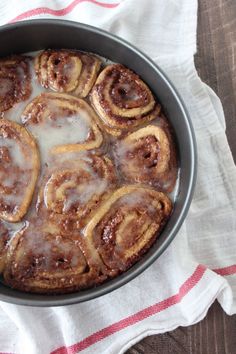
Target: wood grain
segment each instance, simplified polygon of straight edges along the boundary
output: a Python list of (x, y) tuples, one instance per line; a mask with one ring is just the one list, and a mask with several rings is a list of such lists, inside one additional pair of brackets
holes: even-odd
[[(195, 63), (200, 77), (204, 81), (215, 91), (220, 98), (223, 105), (227, 127), (226, 131), (229, 144), (235, 161), (236, 161), (236, 0), (199, 0), (198, 19), (198, 50), (195, 59)], [(224, 313), (219, 304), (215, 302), (210, 309), (205, 319), (195, 325), (184, 328), (180, 327), (174, 331), (163, 334), (151, 336), (146, 338), (128, 350), (125, 354), (232, 354), (236, 354), (236, 315), (232, 316), (228, 316)]]
[(198, 23), (198, 50), (195, 59), (195, 63), (199, 74), (202, 80), (206, 82), (217, 94), (220, 98), (222, 103), (225, 115), (227, 128), (226, 131), (231, 150), (236, 162), (236, 72), (236, 0), (199, 0)]
[(127, 354), (205, 354), (236, 354), (236, 338), (235, 334), (236, 328), (236, 316), (226, 316), (220, 307), (216, 302), (210, 309), (206, 318), (202, 321), (195, 325), (187, 327), (180, 327), (174, 331), (163, 334), (151, 336), (146, 338), (127, 351)]

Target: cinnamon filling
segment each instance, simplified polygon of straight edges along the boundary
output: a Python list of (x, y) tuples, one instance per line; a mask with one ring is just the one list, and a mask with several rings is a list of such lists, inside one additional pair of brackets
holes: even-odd
[(95, 56), (72, 50), (46, 50), (36, 57), (35, 64), (35, 68), (40, 84), (46, 88), (50, 88), (55, 91), (60, 92), (70, 92), (76, 96), (81, 97), (86, 97), (90, 90), (96, 78), (97, 72), (100, 66), (100, 60)]
[[(80, 269), (80, 274), (87, 270), (87, 262), (78, 245), (72, 240), (63, 238), (60, 236), (53, 237), (55, 236), (49, 234), (41, 236), (41, 240), (37, 238), (35, 241), (36, 247), (32, 248), (32, 241), (29, 240), (30, 235), (26, 233), (23, 241), (22, 239), (22, 245), (24, 247), (25, 253), (24, 262), (16, 264), (15, 271), (19, 276), (21, 280), (33, 277), (37, 277), (42, 271), (46, 274), (54, 273), (58, 273), (58, 275), (66, 271), (73, 271), (73, 269)], [(36, 234), (41, 231), (36, 229)]]
[[(134, 195), (127, 199), (128, 204), (122, 200), (108, 212), (94, 230), (93, 239), (98, 250), (104, 262), (109, 268), (117, 271), (118, 269), (123, 270), (127, 268), (132, 260), (140, 256), (143, 250), (136, 247), (140, 244), (145, 243), (145, 237), (148, 237), (148, 229), (154, 226), (160, 217), (160, 208), (152, 206), (152, 201), (148, 196), (142, 195), (144, 196)], [(137, 197), (137, 204), (135, 201)], [(129, 205), (130, 203), (135, 205)]]
[(138, 140), (132, 148), (132, 150), (127, 152), (126, 157), (135, 161), (136, 164), (142, 168), (145, 166), (145, 168), (150, 169), (157, 166), (160, 152), (160, 148), (159, 143), (156, 138), (155, 136), (147, 136)]
[(144, 88), (140, 86), (138, 81), (135, 75), (125, 71), (121, 70), (120, 74), (114, 75), (113, 82), (111, 87), (110, 94), (111, 98), (114, 104), (121, 108), (127, 108), (125, 109), (136, 108), (145, 105), (149, 102), (149, 97), (147, 92)]

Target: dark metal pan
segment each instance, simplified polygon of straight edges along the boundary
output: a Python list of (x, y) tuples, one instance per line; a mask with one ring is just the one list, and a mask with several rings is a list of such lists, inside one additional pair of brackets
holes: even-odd
[(191, 201), (195, 184), (197, 163), (195, 138), (191, 121), (184, 105), (176, 90), (160, 68), (155, 65), (153, 61), (129, 43), (109, 33), (93, 27), (73, 22), (57, 20), (36, 20), (7, 25), (0, 28), (0, 56), (19, 53), (24, 53), (47, 48), (72, 48), (96, 53), (115, 62), (121, 63), (133, 70), (147, 83), (162, 105), (173, 127), (175, 133), (179, 151), (180, 171), (179, 191), (172, 216), (157, 241), (143, 258), (126, 272), (114, 279), (95, 288), (64, 295), (42, 295), (26, 293), (15, 290), (0, 284), (0, 300), (17, 304), (35, 306), (58, 306), (76, 303), (93, 299), (115, 290), (131, 280), (141, 273), (159, 257), (175, 237), (187, 214)]

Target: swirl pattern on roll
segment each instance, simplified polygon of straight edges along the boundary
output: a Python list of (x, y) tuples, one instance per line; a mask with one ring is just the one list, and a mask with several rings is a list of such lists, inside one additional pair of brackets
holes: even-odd
[(66, 94), (56, 93), (42, 93), (42, 94), (33, 99), (27, 106), (22, 114), (21, 118), (24, 125), (29, 129), (39, 142), (42, 155), (45, 151), (45, 144), (44, 137), (46, 133), (50, 138), (48, 141), (51, 153), (60, 153), (93, 149), (98, 147), (102, 144), (103, 138), (102, 134), (98, 127), (96, 122), (97, 118), (95, 113), (91, 107), (83, 100)]
[(39, 159), (38, 149), (34, 139), (31, 135), (25, 128), (14, 122), (4, 119), (0, 119), (0, 191), (0, 217), (6, 221), (15, 222), (19, 221), (23, 218), (27, 211), (31, 201), (38, 176), (40, 164)]
[(127, 269), (133, 264), (146, 252), (156, 239), (170, 215), (172, 210), (172, 204), (169, 198), (163, 193), (144, 187), (133, 185), (128, 185), (120, 188), (111, 194), (109, 199), (102, 204), (88, 224), (84, 232), (85, 239), (94, 245), (104, 263), (107, 267), (110, 275), (115, 275)]
[(13, 56), (6, 58), (0, 60), (0, 112), (4, 112), (12, 107), (17, 103), (21, 101), (24, 101), (30, 97), (31, 91), (31, 78), (29, 65), (30, 57), (22, 56), (18, 56)]
[(48, 168), (44, 180), (39, 197), (38, 204), (38, 210), (44, 206), (55, 220), (58, 220), (64, 230), (69, 232), (75, 228), (77, 229), (86, 223), (88, 219), (106, 196), (108, 192), (115, 188), (116, 180), (116, 176), (114, 166), (109, 158), (90, 153), (81, 153), (70, 156), (58, 156), (58, 161), (53, 160), (53, 166)]
[(174, 146), (173, 140), (169, 131), (162, 126), (149, 125), (128, 135), (117, 143), (114, 150), (117, 163), (124, 179), (129, 182), (144, 183), (158, 188), (165, 192), (171, 192), (175, 186), (177, 175), (177, 167), (176, 152)]
[(98, 114), (107, 132), (115, 136), (119, 136), (124, 132), (144, 124), (156, 118), (160, 112), (161, 107), (155, 100), (150, 90), (144, 82), (134, 72), (119, 64), (115, 64), (111, 65), (108, 65), (99, 75), (91, 93), (91, 101), (94, 108)]
[(7, 252), (6, 263), (3, 274), (5, 283), (10, 286), (17, 289), (30, 292), (43, 293), (66, 293), (96, 285), (106, 278), (102, 274), (103, 265), (98, 255), (87, 247), (85, 256), (80, 246), (80, 238), (78, 234), (76, 239), (70, 235), (62, 235), (59, 227), (57, 223), (52, 224), (49, 220), (37, 218), (34, 218), (27, 223), (26, 226), (17, 233), (12, 240)]
[(94, 55), (77, 51), (67, 50), (47, 50), (40, 53), (35, 59), (35, 71), (41, 85), (55, 91), (69, 93), (82, 98), (86, 97), (90, 91), (96, 79), (102, 61)]

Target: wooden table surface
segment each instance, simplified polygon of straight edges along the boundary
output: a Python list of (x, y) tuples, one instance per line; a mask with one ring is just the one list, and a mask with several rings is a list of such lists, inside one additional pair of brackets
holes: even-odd
[[(226, 120), (228, 141), (235, 160), (236, 162), (236, 0), (199, 0), (198, 19), (198, 50), (195, 61), (198, 72), (200, 76), (217, 94), (221, 99), (223, 106)], [(128, 350), (126, 354), (232, 354), (236, 354), (236, 315), (232, 316), (227, 316), (216, 301), (210, 309), (205, 319), (195, 325), (187, 327), (180, 327), (174, 331), (163, 334), (151, 336), (146, 338)]]

